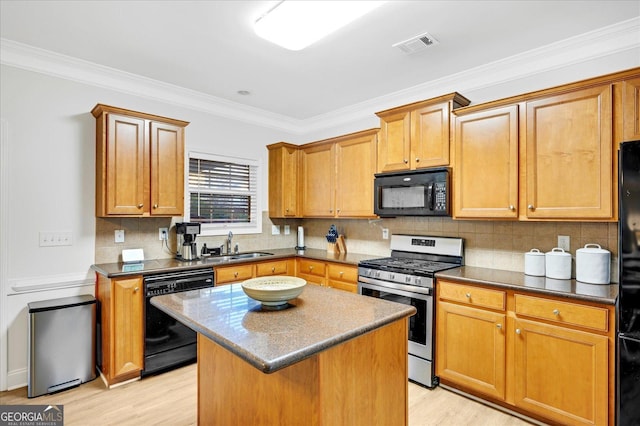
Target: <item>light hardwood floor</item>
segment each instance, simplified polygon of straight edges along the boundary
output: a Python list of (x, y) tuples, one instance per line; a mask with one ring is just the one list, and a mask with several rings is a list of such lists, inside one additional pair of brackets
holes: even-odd
[[(178, 426), (196, 424), (196, 364), (185, 367), (108, 390), (99, 378), (76, 388), (56, 394), (27, 399), (27, 387), (0, 393), (0, 405), (63, 405), (65, 426), (73, 426), (134, 425), (138, 426), (155, 425), (165, 425)], [(433, 425), (452, 426), (472, 425), (477, 426), (509, 426), (530, 425), (527, 422), (451, 392), (440, 387), (431, 391), (409, 382), (409, 426), (429, 426)]]

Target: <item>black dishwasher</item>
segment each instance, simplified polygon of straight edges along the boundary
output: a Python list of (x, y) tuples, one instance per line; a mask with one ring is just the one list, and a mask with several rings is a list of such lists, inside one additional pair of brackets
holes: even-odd
[(160, 295), (210, 288), (214, 286), (214, 277), (212, 268), (206, 269), (194, 270), (148, 275), (144, 277), (145, 303), (144, 369), (141, 376), (153, 374), (195, 362), (197, 358), (197, 333), (149, 303), (152, 297)]

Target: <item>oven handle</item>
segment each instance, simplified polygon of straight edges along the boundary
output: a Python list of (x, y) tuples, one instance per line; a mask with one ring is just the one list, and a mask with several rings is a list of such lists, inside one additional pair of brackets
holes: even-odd
[(413, 286), (409, 286), (402, 284), (379, 280), (361, 276), (358, 277), (359, 286), (375, 290), (397, 293), (397, 294), (408, 297), (412, 297), (424, 300), (428, 300), (428, 298), (432, 297), (432, 288)]

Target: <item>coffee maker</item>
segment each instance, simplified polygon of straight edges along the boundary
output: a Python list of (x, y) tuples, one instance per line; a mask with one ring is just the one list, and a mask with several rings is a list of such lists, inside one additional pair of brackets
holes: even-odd
[(183, 260), (189, 261), (198, 259), (198, 254), (195, 241), (197, 235), (199, 235), (201, 231), (201, 227), (200, 223), (176, 223), (176, 234), (182, 236), (182, 245), (178, 247), (177, 258)]

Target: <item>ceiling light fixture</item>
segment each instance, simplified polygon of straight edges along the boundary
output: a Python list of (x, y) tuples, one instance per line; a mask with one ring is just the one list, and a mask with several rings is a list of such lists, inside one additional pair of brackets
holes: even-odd
[(256, 34), (269, 41), (290, 50), (301, 50), (315, 42), (385, 3), (385, 1), (282, 1), (257, 20), (254, 27)]

